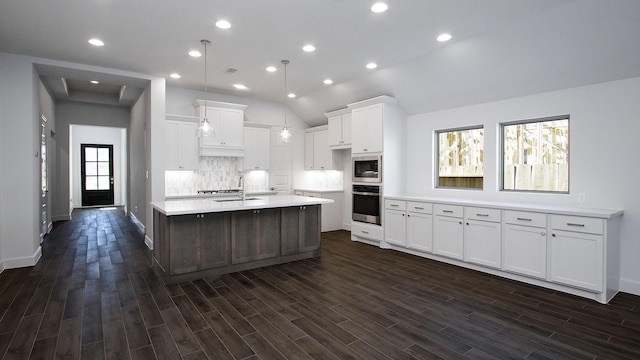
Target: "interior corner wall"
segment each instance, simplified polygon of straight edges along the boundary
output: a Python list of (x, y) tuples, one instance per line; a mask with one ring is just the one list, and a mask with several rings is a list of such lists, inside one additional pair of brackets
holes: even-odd
[[(55, 176), (56, 186), (54, 190), (57, 194), (54, 199), (53, 210), (53, 217), (57, 219), (69, 219), (72, 209), (70, 199), (75, 203), (76, 201), (70, 192), (70, 183), (69, 174), (70, 165), (69, 161), (70, 157), (70, 125), (79, 125), (100, 126), (122, 128), (129, 129), (130, 114), (127, 109), (111, 106), (85, 103), (69, 102), (59, 102), (56, 107), (56, 111), (55, 115), (56, 119), (56, 162), (57, 168)], [(75, 156), (73, 161), (76, 161)]]
[(136, 103), (132, 106), (128, 141), (128, 153), (129, 158), (127, 171), (129, 175), (128, 194), (127, 198), (129, 202), (127, 206), (129, 214), (131, 214), (141, 222), (145, 223), (146, 193), (146, 163), (145, 146), (146, 142), (145, 137), (147, 106), (147, 99), (150, 91), (146, 88)]
[[(624, 209), (621, 224), (621, 291), (640, 295), (640, 263), (637, 259), (640, 253), (640, 202), (637, 195), (637, 185), (640, 174), (637, 157), (637, 135), (640, 131), (638, 116), (640, 112), (640, 77), (604, 83), (471, 106), (410, 116), (407, 123), (408, 145), (408, 172), (406, 178), (408, 194), (418, 196), (430, 196), (516, 203), (523, 203), (585, 208), (603, 208)], [(503, 122), (570, 114), (570, 194), (507, 192), (499, 191), (499, 125)], [(484, 190), (460, 190), (434, 189), (435, 167), (434, 134), (436, 130), (481, 125), (485, 127)], [(578, 194), (585, 194), (586, 202), (578, 203)]]
[(2, 168), (0, 176), (0, 268), (9, 268), (35, 265), (40, 256), (39, 233), (40, 235), (39, 220), (39, 187), (40, 183), (39, 166), (39, 131), (40, 127), (38, 77), (30, 58), (12, 54), (0, 53), (0, 164)]

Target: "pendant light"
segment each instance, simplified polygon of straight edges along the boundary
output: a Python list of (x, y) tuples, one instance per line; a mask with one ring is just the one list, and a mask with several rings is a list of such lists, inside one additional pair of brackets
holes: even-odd
[(280, 132), (278, 137), (278, 141), (286, 143), (291, 141), (293, 134), (292, 130), (287, 127), (287, 108), (286, 104), (287, 96), (287, 65), (289, 64), (289, 60), (282, 60), (281, 62), (284, 66), (284, 99), (283, 103), (284, 111), (284, 126)]
[(204, 46), (204, 112), (203, 117), (199, 125), (196, 135), (199, 137), (205, 137), (210, 135), (215, 134), (211, 125), (207, 117), (207, 46), (212, 43), (208, 40), (201, 40), (201, 42)]

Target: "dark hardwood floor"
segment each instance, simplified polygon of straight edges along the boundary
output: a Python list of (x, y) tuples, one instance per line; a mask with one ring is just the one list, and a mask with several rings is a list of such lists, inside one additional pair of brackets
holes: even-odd
[(349, 232), (323, 233), (323, 257), (175, 285), (165, 286), (151, 270), (151, 254), (143, 242), (143, 235), (120, 210), (84, 210), (74, 212), (73, 220), (57, 224), (43, 242), (43, 257), (35, 267), (7, 270), (0, 274), (0, 357), (6, 359), (407, 359), (640, 359), (640, 297), (620, 293), (607, 305), (397, 252), (350, 241)]

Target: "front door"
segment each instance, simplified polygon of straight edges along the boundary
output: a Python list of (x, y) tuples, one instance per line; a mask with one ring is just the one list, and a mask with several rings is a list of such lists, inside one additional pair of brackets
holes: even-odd
[(110, 205), (114, 205), (114, 189), (113, 166), (113, 145), (81, 144), (81, 160), (82, 194), (82, 206), (89, 206)]

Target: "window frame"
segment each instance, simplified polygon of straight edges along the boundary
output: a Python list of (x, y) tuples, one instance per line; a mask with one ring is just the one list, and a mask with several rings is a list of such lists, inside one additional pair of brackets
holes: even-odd
[[(570, 159), (571, 147), (571, 128), (570, 114), (565, 114), (563, 115), (559, 115), (510, 121), (499, 123), (498, 143), (499, 149), (499, 191), (504, 192), (523, 193), (546, 194), (570, 194), (571, 184), (571, 163)], [(567, 138), (567, 191), (520, 189), (505, 189), (505, 153), (504, 126), (521, 125), (533, 123), (540, 123), (554, 121), (558, 121), (559, 120), (567, 120), (567, 129), (568, 133)]]
[[(480, 124), (478, 125), (466, 126), (435, 130), (434, 133), (434, 141), (435, 147), (434, 156), (435, 160), (434, 173), (434, 189), (457, 190), (464, 190), (483, 191), (485, 186), (484, 165), (485, 160), (484, 156), (485, 150), (485, 145), (484, 139), (486, 130), (484, 124)], [(446, 133), (460, 131), (465, 131), (467, 130), (483, 130), (482, 137), (483, 135), (483, 177), (482, 175), (483, 184), (481, 188), (471, 187), (464, 187), (442, 186), (440, 184), (440, 139), (439, 137), (441, 133)]]

